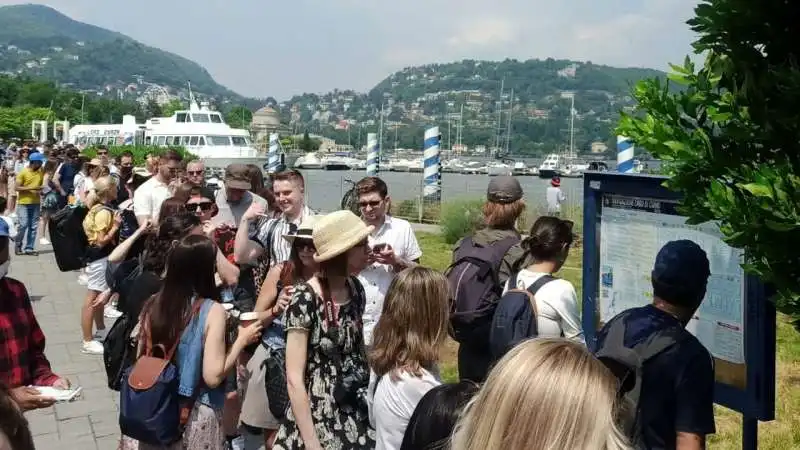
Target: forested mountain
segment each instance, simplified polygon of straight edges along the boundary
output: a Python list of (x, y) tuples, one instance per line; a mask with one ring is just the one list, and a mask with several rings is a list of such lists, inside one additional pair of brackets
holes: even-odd
[(196, 63), (180, 56), (155, 48), (147, 46), (122, 34), (74, 20), (49, 7), (40, 5), (15, 5), (0, 7), (0, 71), (12, 75), (40, 76), (76, 89), (102, 91), (108, 86), (124, 89), (138, 80), (177, 90), (186, 88), (188, 80), (196, 91), (213, 96), (238, 96), (233, 92), (215, 82), (207, 70)]
[(340, 142), (351, 142), (356, 148), (364, 144), (366, 133), (377, 131), (382, 107), (384, 112), (384, 149), (393, 147), (418, 149), (422, 143), (422, 129), (439, 124), (445, 147), (459, 143), (458, 136), (460, 127), (460, 142), (469, 148), (486, 147), (488, 153), (496, 144), (503, 153), (507, 141), (511, 153), (542, 154), (569, 144), (570, 95), (575, 95), (574, 148), (580, 152), (589, 152), (593, 142), (601, 142), (614, 149), (614, 138), (612, 131), (621, 110), (629, 109), (634, 105), (629, 91), (635, 82), (644, 78), (663, 77), (664, 73), (656, 70), (635, 68), (617, 68), (585, 62), (552, 59), (519, 61), (508, 59), (504, 61), (485, 61), (465, 60), (460, 62), (409, 67), (390, 75), (365, 94), (339, 90), (325, 94), (303, 94), (279, 105), (286, 120), (294, 122), (297, 128), (304, 127), (327, 135), (334, 134)]

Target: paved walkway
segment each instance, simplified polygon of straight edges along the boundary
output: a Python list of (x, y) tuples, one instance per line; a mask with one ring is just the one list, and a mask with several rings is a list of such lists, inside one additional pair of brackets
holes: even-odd
[[(83, 386), (82, 397), (70, 403), (58, 404), (46, 409), (29, 412), (27, 416), (35, 440), (36, 448), (44, 450), (105, 450), (116, 449), (119, 435), (118, 420), (119, 394), (107, 388), (107, 383), (102, 357), (82, 354), (79, 322), (80, 308), (86, 293), (86, 288), (78, 284), (76, 273), (62, 273), (58, 270), (51, 250), (45, 250), (38, 257), (22, 256), (12, 256), (10, 276), (24, 282), (32, 299), (34, 312), (46, 336), (46, 354), (55, 373), (68, 378), (75, 385)], [(109, 327), (113, 322), (107, 319), (106, 323)]]

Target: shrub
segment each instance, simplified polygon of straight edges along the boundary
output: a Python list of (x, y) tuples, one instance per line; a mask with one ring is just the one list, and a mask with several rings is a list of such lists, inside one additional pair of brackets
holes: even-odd
[(458, 200), (446, 203), (441, 206), (441, 216), (440, 220), (441, 228), (441, 232), (445, 241), (449, 244), (454, 244), (463, 237), (472, 233), (482, 225), (483, 217), (482, 210), (483, 200), (475, 199), (470, 200)]
[[(183, 147), (167, 147), (140, 145), (131, 145), (127, 146), (109, 146), (109, 152), (111, 156), (117, 156), (126, 151), (132, 152), (134, 156), (134, 164), (137, 166), (144, 166), (146, 158), (149, 154), (159, 155), (165, 152), (169, 149), (176, 150), (183, 156), (185, 161), (197, 159), (197, 156), (189, 152)], [(96, 157), (96, 147), (88, 147), (81, 153), (91, 158)]]

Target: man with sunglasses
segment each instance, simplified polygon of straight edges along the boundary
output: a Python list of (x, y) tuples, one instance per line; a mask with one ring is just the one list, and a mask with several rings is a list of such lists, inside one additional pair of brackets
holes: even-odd
[(402, 219), (393, 217), (387, 213), (391, 202), (386, 183), (378, 177), (365, 177), (355, 185), (362, 220), (368, 225), (374, 226), (374, 230), (369, 237), (369, 244), (372, 249), (369, 259), (370, 265), (358, 275), (365, 290), (367, 300), (363, 315), (364, 343), (371, 346), (372, 332), (379, 319), (383, 306), (383, 302), (391, 282), (400, 271), (419, 262), (422, 252), (410, 223)]

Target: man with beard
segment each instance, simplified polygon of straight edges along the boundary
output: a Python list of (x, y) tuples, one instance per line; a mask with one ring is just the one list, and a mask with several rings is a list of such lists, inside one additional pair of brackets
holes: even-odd
[(134, 211), (139, 224), (144, 224), (148, 219), (155, 223), (158, 221), (158, 215), (162, 204), (167, 198), (171, 197), (170, 184), (176, 178), (181, 167), (183, 158), (181, 154), (174, 150), (170, 149), (160, 156), (157, 170), (154, 176), (141, 185), (134, 196)]

